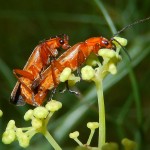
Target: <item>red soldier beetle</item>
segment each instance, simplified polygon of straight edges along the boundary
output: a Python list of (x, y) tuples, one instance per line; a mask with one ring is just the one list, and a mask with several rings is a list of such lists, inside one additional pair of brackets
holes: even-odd
[(16, 104), (19, 105), (24, 104), (21, 102), (25, 102), (35, 106), (40, 105), (43, 103), (48, 91), (56, 88), (60, 82), (59, 77), (64, 68), (69, 67), (73, 71), (77, 70), (78, 67), (85, 62), (87, 58), (92, 52), (96, 54), (97, 54), (100, 48), (102, 48), (115, 49), (115, 45), (112, 42), (112, 40), (108, 40), (102, 37), (92, 37), (94, 38), (90, 38), (84, 42), (81, 42), (76, 44), (70, 48), (65, 52), (57, 59), (52, 61), (50, 66), (45, 70), (41, 73), (40, 77), (37, 77), (37, 79), (33, 81), (28, 78), (24, 78), (18, 86), (16, 94), (17, 102)]
[(29, 58), (23, 70), (18, 69), (14, 69), (13, 72), (16, 77), (18, 80), (18, 81), (15, 86), (11, 94), (11, 97), (10, 101), (13, 103), (15, 103), (15, 101), (17, 98), (18, 92), (20, 87), (20, 83), (23, 84), (25, 85), (23, 86), (27, 86), (27, 83), (23, 83), (22, 80), (30, 79), (28, 80), (34, 81), (36, 78), (40, 76), (41, 72), (47, 68), (53, 58), (54, 60), (58, 54), (58, 50), (57, 49), (61, 47), (66, 50), (67, 49), (71, 46), (68, 44), (68, 40), (69, 40), (68, 36), (64, 34), (64, 35), (57, 36), (53, 38), (48, 39), (41, 43), (37, 46), (35, 48)]

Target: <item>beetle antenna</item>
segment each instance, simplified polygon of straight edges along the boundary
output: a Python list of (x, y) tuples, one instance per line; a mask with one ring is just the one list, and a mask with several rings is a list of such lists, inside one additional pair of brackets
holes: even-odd
[(138, 20), (126, 26), (112, 36), (114, 37), (122, 32), (127, 29), (132, 27), (133, 26), (137, 24), (142, 23), (146, 21), (150, 20), (150, 16), (144, 19)]
[(125, 47), (120, 44), (116, 39), (112, 38), (111, 39), (111, 40), (116, 42), (120, 47), (121, 45), (121, 47), (123, 50), (127, 55), (130, 61), (131, 61), (131, 58), (129, 54), (125, 48)]

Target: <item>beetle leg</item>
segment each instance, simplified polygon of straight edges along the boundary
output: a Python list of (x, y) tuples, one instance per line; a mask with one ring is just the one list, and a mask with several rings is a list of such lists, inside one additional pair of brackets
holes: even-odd
[(66, 82), (65, 80), (65, 88), (64, 89), (60, 91), (60, 93), (64, 93), (66, 90), (73, 94), (78, 95), (80, 94), (76, 91), (71, 90), (68, 83), (68, 79)]
[(69, 87), (68, 81), (65, 81), (66, 87), (67, 90), (71, 93), (76, 94), (74, 95), (78, 95), (80, 94), (76, 91), (71, 90)]
[[(13, 70), (13, 72), (16, 77), (19, 78), (20, 75), (21, 77), (24, 77), (27, 78), (33, 81), (34, 80), (34, 76), (29, 72), (24, 70), (16, 69)], [(19, 75), (19, 76), (18, 75)]]
[(33, 92), (32, 93), (32, 105), (35, 106), (39, 106), (37, 102), (35, 100), (34, 96), (35, 96)]
[(52, 100), (53, 97), (56, 92), (56, 88), (54, 88), (51, 92), (51, 93), (49, 97), (49, 101)]

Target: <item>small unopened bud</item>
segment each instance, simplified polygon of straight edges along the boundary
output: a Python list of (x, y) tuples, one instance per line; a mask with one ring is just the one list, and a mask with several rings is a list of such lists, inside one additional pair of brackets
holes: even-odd
[(69, 86), (73, 86), (77, 83), (75, 82), (78, 82), (80, 81), (80, 77), (77, 77), (73, 74), (72, 73), (69, 77), (68, 82)]
[(31, 110), (29, 110), (25, 113), (24, 118), (26, 121), (31, 120), (33, 116), (33, 110), (29, 109)]
[(99, 61), (97, 57), (93, 52), (87, 59), (86, 62), (87, 65), (92, 66), (96, 66)]
[(17, 128), (16, 131), (16, 136), (18, 137), (23, 134), (22, 129), (21, 128)]
[(15, 121), (14, 120), (10, 120), (7, 125), (6, 130), (14, 129), (15, 127)]
[[(124, 38), (121, 38), (121, 37), (114, 37), (115, 40), (113, 42), (118, 47), (119, 46), (120, 47), (120, 45), (122, 46), (126, 46), (127, 45), (127, 39)], [(116, 41), (118, 41), (118, 43)], [(115, 41), (115, 40), (117, 40)], [(118, 43), (120, 43), (118, 44)], [(119, 44), (121, 44), (119, 45)]]
[(99, 56), (102, 56), (104, 58), (111, 58), (116, 56), (116, 52), (110, 49), (100, 49), (98, 52)]
[(73, 139), (77, 138), (79, 136), (79, 132), (77, 131), (74, 132), (69, 134), (69, 137)]
[(111, 74), (116, 74), (117, 72), (116, 65), (114, 63), (110, 63), (112, 64), (109, 64), (109, 69), (108, 69)]
[(37, 129), (42, 127), (42, 120), (41, 120), (37, 118), (33, 118), (31, 123), (33, 127), (33, 128)]
[(15, 139), (16, 135), (14, 130), (12, 129), (8, 129), (10, 130), (6, 130), (3, 134), (2, 138), (2, 142), (5, 144), (9, 144), (13, 142)]
[(67, 67), (68, 68), (65, 68), (62, 72), (60, 76), (60, 80), (61, 82), (65, 82), (67, 79), (68, 81), (68, 79), (71, 74), (71, 69)]
[(62, 106), (62, 103), (54, 100), (52, 100), (48, 102), (45, 107), (46, 107), (46, 109), (52, 112), (58, 111)]
[(27, 134), (25, 133), (22, 134), (18, 137), (19, 145), (24, 148), (27, 148), (25, 147), (29, 146), (29, 144), (30, 140)]
[(92, 130), (93, 129), (95, 129), (99, 127), (99, 123), (97, 122), (88, 122), (87, 125), (88, 128)]
[(90, 80), (94, 77), (95, 73), (95, 70), (90, 66), (87, 66), (83, 67), (81, 71), (83, 81), (84, 80)]
[(39, 119), (42, 119), (46, 118), (49, 112), (48, 111), (45, 107), (39, 106), (41, 107), (36, 107), (33, 111), (34, 118), (35, 117)]
[(0, 112), (0, 117), (2, 117), (3, 113), (1, 109)]
[(118, 150), (118, 146), (119, 147), (117, 143), (111, 142), (110, 143), (106, 143), (102, 146), (102, 150)]
[(126, 149), (132, 150), (135, 149), (136, 145), (136, 142), (133, 141), (126, 138), (124, 138), (121, 142), (122, 144), (125, 148)]

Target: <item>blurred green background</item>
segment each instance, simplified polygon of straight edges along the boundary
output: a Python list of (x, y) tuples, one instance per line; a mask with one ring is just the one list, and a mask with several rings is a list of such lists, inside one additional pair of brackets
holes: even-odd
[[(11, 119), (15, 119), (17, 127), (29, 126), (31, 124), (23, 120), (23, 115), (28, 109), (33, 107), (26, 105), (23, 107), (17, 107), (10, 104), (9, 101), (10, 94), (16, 81), (12, 71), (15, 68), (23, 68), (28, 58), (36, 45), (42, 40), (52, 36), (64, 33), (69, 35), (70, 39), (70, 44), (73, 45), (78, 42), (84, 41), (90, 37), (99, 36), (103, 36), (109, 39), (111, 38), (116, 27), (117, 31), (121, 29), (126, 25), (131, 23), (136, 20), (148, 17), (150, 14), (149, 12), (150, 0), (128, 0), (124, 1), (116, 0), (111, 1), (107, 0), (100, 4), (98, 0), (74, 0), (76, 1), (67, 0), (63, 1), (59, 0), (37, 0), (27, 1), (11, 0), (7, 1), (1, 0), (0, 3), (0, 109), (2, 109), (4, 113), (3, 117), (0, 120), (0, 138), (4, 131), (7, 123)], [(118, 70), (118, 74), (114, 76), (109, 76), (104, 82), (107, 132), (107, 142), (112, 141), (120, 143), (120, 141), (123, 137), (127, 137), (138, 142), (139, 146), (139, 149), (146, 150), (150, 149), (150, 139), (149, 135), (150, 131), (150, 49), (150, 21), (143, 23), (135, 26), (121, 33), (120, 36), (128, 39), (128, 44), (126, 48), (132, 59), (130, 63), (124, 55), (123, 60), (119, 65)], [(76, 89), (82, 93), (79, 98), (67, 92), (64, 94), (56, 93), (55, 98), (63, 103), (63, 107), (52, 119), (49, 124), (49, 130), (60, 144), (63, 148), (63, 150), (70, 150), (77, 144), (69, 138), (68, 134), (76, 130), (80, 130), (80, 138), (83, 143), (88, 139), (89, 131), (86, 127), (86, 123), (89, 121), (98, 121), (98, 115), (96, 93), (95, 89), (92, 83), (81, 82), (77, 84)], [(52, 149), (44, 137), (40, 135), (36, 135), (32, 140), (28, 150)], [(14, 150), (22, 149), (19, 146), (17, 141), (9, 145), (4, 145), (0, 140), (0, 149), (3, 150), (7, 149)], [(95, 138), (92, 142), (93, 147), (97, 145), (97, 132)], [(112, 25), (107, 23), (112, 20)]]

